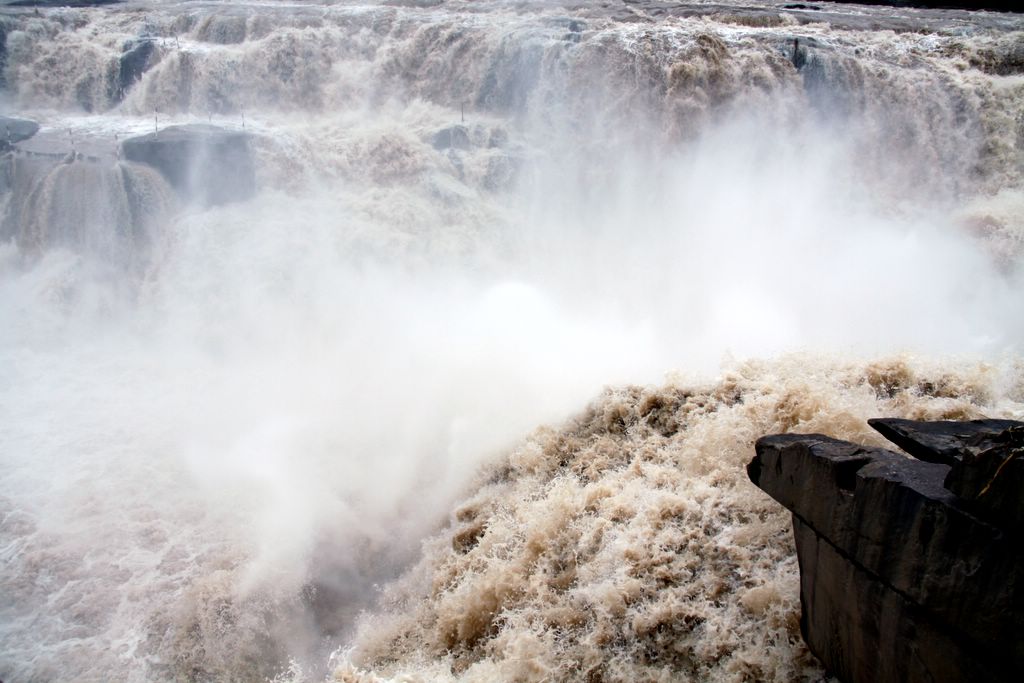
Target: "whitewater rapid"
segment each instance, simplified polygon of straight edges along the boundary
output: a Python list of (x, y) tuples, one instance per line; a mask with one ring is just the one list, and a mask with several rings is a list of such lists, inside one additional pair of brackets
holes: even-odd
[[(770, 2), (734, 6), (653, 2), (135, 2), (85, 9), (0, 7), (0, 114), (40, 122), (38, 138), (3, 156), (0, 186), (0, 672), (2, 681), (633, 680), (819, 680), (824, 674), (799, 639), (797, 577), (787, 515), (747, 481), (743, 469), (760, 434), (796, 430), (877, 444), (864, 420), (880, 415), (921, 418), (1020, 417), (1024, 412), (1024, 251), (1024, 22), (1018, 15), (823, 5), (795, 10)], [(210, 207), (174, 191), (155, 169), (117, 156), (124, 138), (197, 122), (249, 135), (257, 192), (245, 200)], [(141, 40), (153, 44), (146, 70), (124, 87), (120, 58)], [(56, 162), (26, 153), (32, 144), (61, 157), (84, 149), (89, 158)]]

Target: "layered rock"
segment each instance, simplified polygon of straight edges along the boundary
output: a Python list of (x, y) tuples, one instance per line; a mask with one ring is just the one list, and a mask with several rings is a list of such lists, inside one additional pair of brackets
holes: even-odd
[(229, 130), (203, 124), (194, 124), (166, 128), (157, 132), (124, 140), (120, 151), (125, 159), (146, 164), (158, 170), (184, 199), (206, 205), (215, 205), (248, 199), (255, 193), (255, 170), (249, 143), (250, 136), (245, 132)]
[[(801, 572), (802, 632), (811, 650), (843, 681), (1016, 681), (1024, 664), (1024, 601), (1020, 518), (1006, 510), (1022, 508), (1016, 456), (1022, 423), (989, 420), (970, 423), (915, 423), (883, 419), (872, 424), (914, 454), (928, 454), (929, 462), (882, 449), (864, 447), (818, 435), (777, 435), (759, 439), (748, 473), (752, 481), (793, 512), (794, 530)], [(988, 501), (998, 492), (994, 508)]]
[(869, 421), (870, 425), (913, 456), (922, 460), (949, 464), (951, 469), (944, 482), (944, 486), (959, 497), (974, 513), (1001, 525), (1015, 527), (1024, 526), (1024, 505), (1021, 500), (1024, 482), (1024, 424), (1010, 420), (978, 420), (967, 422), (918, 422), (907, 420), (878, 419)]
[(881, 418), (869, 420), (868, 424), (890, 441), (919, 460), (953, 466), (961, 462), (966, 457), (989, 448), (1002, 440), (1005, 433), (1021, 423), (1011, 420), (940, 421), (926, 422), (898, 419)]

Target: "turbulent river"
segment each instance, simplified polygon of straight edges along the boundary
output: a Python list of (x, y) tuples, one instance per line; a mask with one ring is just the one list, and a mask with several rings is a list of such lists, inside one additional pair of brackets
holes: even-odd
[[(0, 6), (0, 115), (39, 122), (40, 132), (0, 155), (0, 679), (17, 683), (56, 681), (792, 681), (826, 677), (799, 637), (798, 576), (787, 512), (750, 484), (743, 468), (759, 435), (783, 431), (817, 432), (873, 444), (867, 417), (1024, 417), (1024, 22), (1020, 15), (772, 2), (721, 4), (637, 1), (149, 2), (73, 8)], [(200, 200), (204, 187), (243, 173), (230, 165), (183, 192), (152, 167), (122, 157), (119, 141), (189, 123), (242, 134), (252, 156), (252, 192), (223, 203)]]

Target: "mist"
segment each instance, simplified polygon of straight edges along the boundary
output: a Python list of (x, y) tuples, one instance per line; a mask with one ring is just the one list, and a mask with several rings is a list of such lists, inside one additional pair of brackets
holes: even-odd
[[(994, 250), (990, 236), (971, 229), (963, 208), (982, 195), (953, 157), (977, 155), (984, 142), (976, 131), (933, 130), (936, 141), (957, 137), (955, 156), (928, 144), (928, 112), (914, 120), (920, 146), (892, 147), (869, 115), (811, 103), (789, 72), (775, 90), (702, 112), (684, 132), (667, 126), (661, 100), (605, 101), (617, 81), (560, 81), (516, 58), (505, 65), (525, 99), (504, 111), (478, 100), (467, 109), (433, 88), (459, 87), (434, 76), (384, 95), (365, 84), (377, 62), (336, 74), (322, 109), (310, 89), (297, 100), (311, 111), (301, 121), (266, 104), (280, 93), (248, 81), (217, 121), (195, 102), (165, 116), (168, 123), (208, 120), (237, 128), (242, 104), (253, 143), (259, 192), (248, 201), (206, 208), (183, 198), (127, 257), (111, 245), (118, 219), (99, 209), (87, 214), (95, 239), (49, 240), (30, 250), (14, 236), (0, 247), (0, 491), (7, 602), (0, 609), (4, 659), (36, 677), (148, 679), (140, 659), (161, 671), (204, 671), (222, 680), (248, 680), (293, 658), (316, 671), (349, 635), (360, 610), (372, 608), (379, 589), (418, 558), (421, 541), (447, 523), (454, 502), (480, 484), (483, 471), (535, 429), (563, 422), (609, 386), (661, 383), (671, 372), (709, 380), (739, 361), (798, 352), (862, 358), (903, 354), (999, 361), (1018, 356), (1024, 327), (1020, 251)], [(185, 49), (164, 58), (108, 117), (81, 118), (49, 90), (44, 97), (26, 80), (17, 91), (23, 110), (60, 126), (76, 120), (83, 131), (144, 130), (150, 105), (167, 97), (184, 54), (208, 68), (229, 57), (243, 66), (212, 75), (197, 67), (192, 94), (232, 80), (273, 37), (188, 51), (203, 43), (202, 27), (184, 33)], [(565, 30), (526, 18), (501, 44), (523, 50)], [(466, 117), (467, 149), (438, 148), (432, 136)], [(601, 44), (634, 30), (609, 21), (586, 40)], [(495, 41), (482, 18), (458, 39)], [(499, 185), (485, 184), (496, 157), (510, 169)], [(987, 175), (1013, 202), (1020, 185)], [(411, 10), (402, 22), (446, 22)], [(62, 185), (54, 202), (72, 202), (76, 187)], [(765, 63), (785, 62), (785, 52), (772, 50)], [(913, 120), (914, 91), (902, 102)]]

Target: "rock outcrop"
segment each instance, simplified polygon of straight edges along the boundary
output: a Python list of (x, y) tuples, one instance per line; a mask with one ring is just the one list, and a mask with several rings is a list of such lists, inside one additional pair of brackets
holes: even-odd
[(159, 54), (155, 40), (150, 37), (143, 37), (129, 41), (125, 44), (123, 52), (118, 61), (118, 72), (116, 80), (113, 85), (113, 100), (120, 101), (131, 87), (139, 80), (145, 72), (159, 60)]
[(989, 448), (1002, 440), (1005, 433), (1021, 423), (1011, 420), (942, 421), (924, 422), (900, 419), (877, 418), (868, 421), (868, 424), (890, 441), (917, 459), (927, 462), (946, 464), (952, 466), (961, 462), (966, 455), (971, 455)]
[(456, 124), (440, 130), (433, 135), (431, 141), (434, 148), (440, 151), (451, 149), (469, 149), (472, 143), (470, 139), (469, 132), (466, 126)]
[(26, 140), (34, 136), (39, 131), (39, 125), (33, 121), (22, 119), (11, 118), (0, 116), (0, 152), (4, 151), (13, 144)]
[(158, 170), (186, 201), (195, 201), (205, 205), (215, 205), (248, 199), (255, 193), (255, 170), (249, 143), (251, 137), (245, 132), (229, 130), (202, 124), (169, 127), (158, 132), (124, 140), (121, 146), (121, 154), (125, 159), (146, 164)]
[(802, 632), (811, 650), (843, 681), (899, 682), (1012, 681), (1024, 670), (1024, 606), (1021, 479), (1022, 423), (996, 420), (929, 423), (876, 419), (872, 425), (920, 460), (879, 448), (869, 448), (819, 435), (776, 435), (759, 439), (748, 473), (752, 481), (793, 512), (794, 531), (801, 574)]

